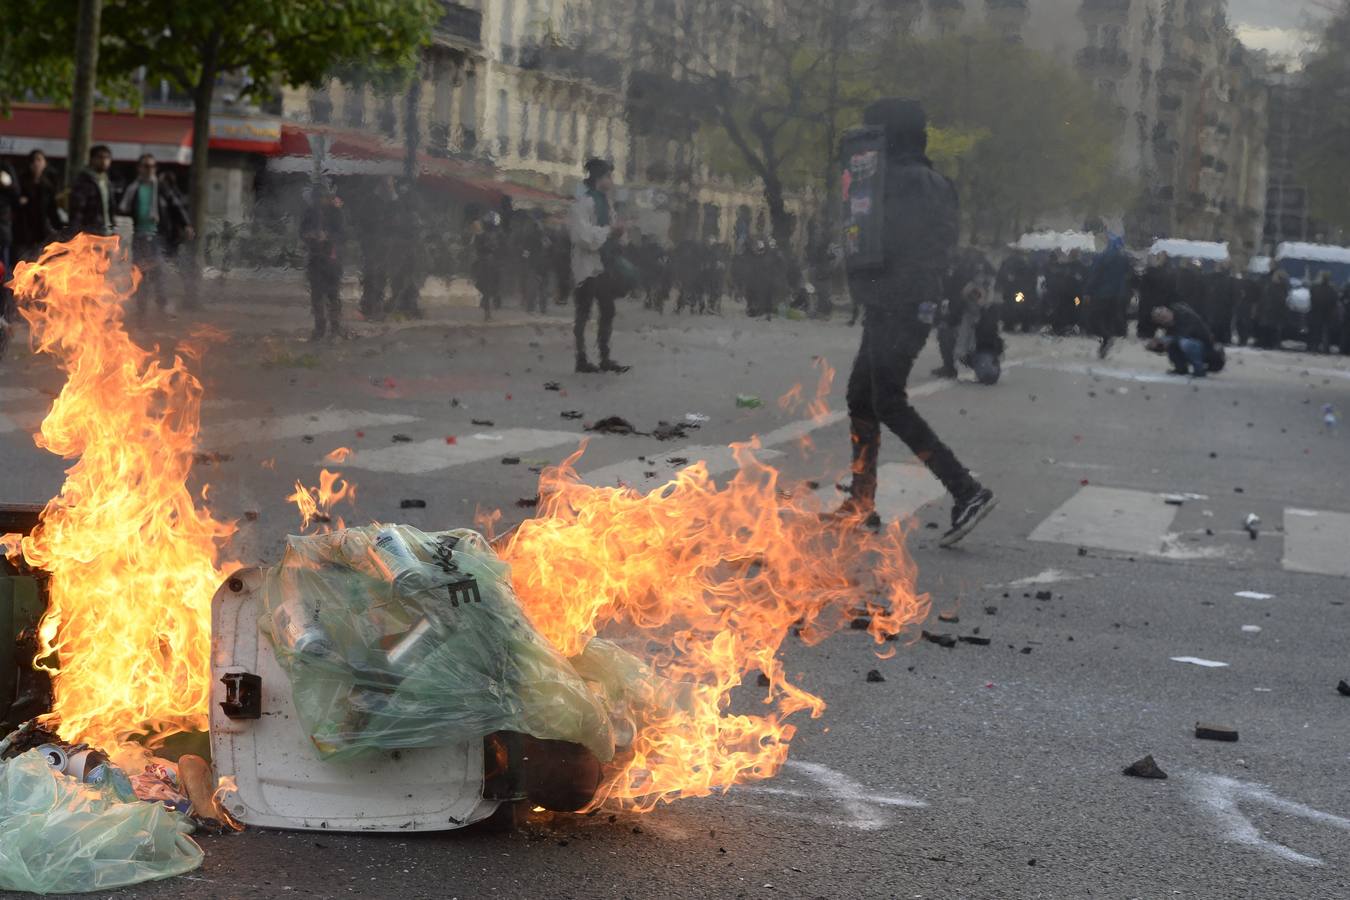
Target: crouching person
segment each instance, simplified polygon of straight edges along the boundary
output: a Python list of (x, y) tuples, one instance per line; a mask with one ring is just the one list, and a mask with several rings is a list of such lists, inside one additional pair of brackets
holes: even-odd
[(1170, 306), (1156, 307), (1152, 313), (1153, 322), (1164, 330), (1165, 336), (1151, 341), (1148, 346), (1156, 352), (1165, 352), (1172, 364), (1174, 374), (1204, 377), (1223, 368), (1225, 361), (1222, 349), (1216, 345), (1214, 337), (1209, 327), (1194, 309), (1185, 303), (1177, 301)]

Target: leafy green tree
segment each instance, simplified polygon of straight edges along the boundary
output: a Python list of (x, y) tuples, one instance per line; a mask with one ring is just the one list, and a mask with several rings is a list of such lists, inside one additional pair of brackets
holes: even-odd
[(191, 202), (194, 224), (200, 232), (205, 216), (211, 108), (218, 76), (238, 71), (247, 74), (247, 93), (265, 97), (279, 84), (321, 84), (336, 66), (357, 61), (373, 68), (411, 72), (441, 10), (438, 0), (222, 0), (198, 3), (179, 0), (119, 0), (116, 9), (105, 10), (103, 59), (113, 68), (128, 71), (143, 64), (151, 78), (163, 78), (193, 98), (194, 124)]
[(984, 238), (999, 241), (1047, 214), (1067, 209), (1086, 214), (1127, 202), (1133, 186), (1116, 174), (1115, 154), (1123, 124), (1091, 86), (1054, 60), (990, 34), (965, 34), (926, 39), (899, 34), (878, 60), (878, 75), (884, 92), (915, 97), (923, 101), (934, 124), (967, 138), (935, 156), (941, 168), (958, 183), (972, 243)]
[(1350, 163), (1350, 4), (1344, 4), (1327, 22), (1317, 47), (1308, 57), (1302, 76), (1302, 84), (1309, 110), (1309, 133), (1300, 144), (1297, 162), (1298, 172), (1307, 190), (1310, 212), (1317, 218), (1342, 229), (1350, 229), (1350, 177), (1346, 174)]

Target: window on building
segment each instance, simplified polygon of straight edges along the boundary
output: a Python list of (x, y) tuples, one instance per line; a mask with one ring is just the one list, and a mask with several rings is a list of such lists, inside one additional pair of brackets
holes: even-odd
[(531, 107), (529, 102), (523, 100), (521, 104), (519, 156), (523, 158), (529, 158), (532, 154), (532, 143), (530, 135), (530, 123)]
[(514, 0), (504, 0), (497, 4), (499, 11), (499, 34), (500, 52), (502, 59), (508, 62), (513, 62), (512, 52), (515, 45)]
[(477, 88), (478, 84), (475, 71), (470, 70), (465, 76), (463, 84), (460, 89), (460, 137), (462, 149), (467, 152), (475, 150), (478, 138), (477, 126)]
[(505, 156), (509, 154), (510, 148), (509, 106), (509, 98), (506, 90), (502, 89), (498, 91), (497, 104), (497, 146), (499, 156)]

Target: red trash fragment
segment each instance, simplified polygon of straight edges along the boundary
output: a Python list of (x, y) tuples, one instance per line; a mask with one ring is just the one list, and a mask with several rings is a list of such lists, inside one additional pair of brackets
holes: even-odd
[(365, 432), (363, 431), (357, 431), (356, 433), (356, 437), (359, 438), (364, 438), (365, 436)]
[(507, 401), (511, 401), (512, 399), (512, 394), (508, 393), (504, 396)]
[(446, 436), (445, 441), (447, 445), (457, 445), (457, 437), (453, 436)]
[(1080, 481), (1080, 485), (1083, 486), (1087, 486), (1090, 484), (1089, 479), (1084, 478)]

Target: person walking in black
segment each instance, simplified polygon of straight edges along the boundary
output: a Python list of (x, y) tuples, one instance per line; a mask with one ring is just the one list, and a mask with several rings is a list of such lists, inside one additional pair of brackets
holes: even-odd
[(424, 316), (419, 303), (429, 267), (429, 257), (422, 219), (409, 180), (400, 180), (395, 186), (395, 191), (390, 239), (387, 246), (389, 272), (390, 304), (395, 312), (408, 318), (419, 319)]
[[(586, 162), (585, 190), (573, 202), (569, 225), (572, 248), (572, 277), (576, 286), (574, 291), (575, 313), (574, 329), (575, 351), (575, 369), (578, 373), (605, 372), (625, 372), (629, 368), (612, 360), (610, 344), (616, 309), (615, 304), (619, 292), (617, 275), (610, 268), (624, 227), (614, 221), (609, 194), (613, 186), (613, 166), (605, 160), (593, 158)], [(597, 340), (600, 357), (598, 368), (588, 361), (585, 333), (592, 306), (598, 306)]]
[(72, 235), (83, 233), (105, 236), (113, 234), (115, 203), (112, 186), (108, 174), (112, 160), (111, 150), (106, 145), (96, 145), (90, 148), (88, 165), (79, 173), (72, 187), (69, 198), (69, 231)]
[(864, 112), (864, 124), (884, 131), (883, 262), (878, 268), (849, 268), (849, 289), (865, 309), (861, 344), (848, 383), (847, 396), (853, 456), (850, 496), (834, 515), (846, 522), (879, 522), (875, 509), (878, 457), (883, 423), (924, 462), (954, 498), (951, 526), (941, 540), (942, 546), (952, 546), (966, 536), (997, 504), (993, 493), (976, 481), (909, 402), (905, 386), (916, 359), (927, 340), (943, 291), (943, 278), (959, 236), (959, 205), (954, 185), (935, 170), (927, 156), (926, 114), (918, 101), (891, 98), (874, 102)]
[(18, 216), (22, 198), (19, 177), (8, 163), (0, 158), (0, 265), (5, 273), (0, 279), (0, 283), (4, 282), (13, 268), (15, 243), (15, 226)]
[(313, 197), (301, 220), (300, 233), (308, 251), (308, 271), (314, 327), (310, 340), (319, 341), (326, 335), (333, 341), (343, 336), (340, 289), (343, 272), (343, 249), (346, 237), (346, 229), (341, 199), (326, 184), (318, 183), (313, 186)]
[(1108, 235), (1106, 248), (1095, 260), (1082, 289), (1082, 301), (1087, 307), (1088, 332), (1099, 340), (1098, 356), (1103, 359), (1107, 356), (1114, 340), (1124, 329), (1131, 271), (1130, 262), (1124, 251), (1124, 240), (1116, 235)]
[(1230, 261), (1221, 261), (1207, 277), (1207, 292), (1209, 316), (1208, 322), (1215, 342), (1220, 345), (1232, 344), (1234, 318), (1237, 304), (1236, 296), (1239, 288), (1233, 276)]
[(490, 320), (493, 309), (501, 306), (502, 278), (506, 236), (501, 226), (501, 214), (491, 210), (473, 225), (474, 231), (472, 241), (473, 259), (471, 273), (475, 286), (479, 292), (485, 321)]

